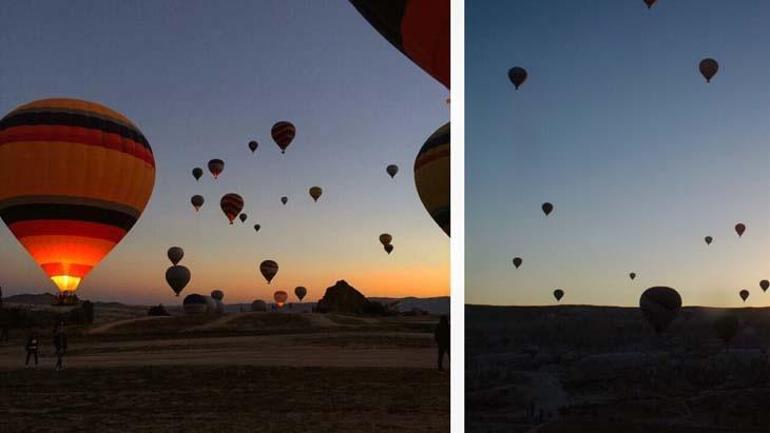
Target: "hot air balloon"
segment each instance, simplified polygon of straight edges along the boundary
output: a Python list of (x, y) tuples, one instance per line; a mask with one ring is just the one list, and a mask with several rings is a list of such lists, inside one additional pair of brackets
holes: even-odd
[(630, 279), (633, 280), (635, 279), (636, 275), (637, 274), (633, 272), (629, 274)]
[(449, 2), (445, 0), (424, 0), (420, 1), (406, 0), (351, 0), (352, 4), (371, 25), (389, 42), (431, 76), (449, 88), (450, 84), (450, 27)]
[(185, 314), (205, 314), (211, 311), (212, 306), (211, 303), (207, 297), (199, 294), (190, 294), (184, 298), (183, 303), (183, 310)]
[(719, 67), (717, 61), (711, 58), (704, 58), (699, 64), (699, 70), (706, 80), (708, 84), (717, 72)]
[(393, 164), (386, 166), (386, 171), (388, 175), (392, 178), (398, 173), (399, 169), (397, 165)]
[(251, 307), (251, 311), (258, 312), (266, 312), (267, 310), (267, 304), (262, 300), (256, 300), (252, 302)]
[(63, 296), (75, 292), (83, 279), (123, 238), (138, 220), (152, 193), (155, 177), (155, 162), (150, 145), (136, 125), (123, 115), (97, 103), (73, 99), (43, 99), (19, 106), (0, 120), (0, 216), (20, 243), (56, 285)]
[(274, 277), (278, 271), (278, 265), (276, 261), (270, 260), (264, 260), (260, 265), (260, 271), (268, 283), (269, 284)]
[(656, 2), (656, 0), (644, 0), (644, 3), (647, 5), (648, 9), (652, 9), (651, 8)]
[(243, 213), (242, 212), (239, 216), (240, 221), (243, 223), (247, 220), (247, 214)]
[(735, 230), (740, 238), (745, 231), (746, 229), (746, 227), (743, 223), (739, 223), (735, 225)]
[(515, 87), (516, 91), (527, 79), (527, 72), (524, 68), (516, 66), (518, 67), (513, 67), (509, 69), (508, 74), (509, 79)]
[(712, 243), (713, 239), (713, 237), (711, 236), (706, 236), (704, 239), (707, 245), (710, 245)]
[(252, 153), (253, 153), (257, 150), (258, 146), (258, 142), (253, 140), (248, 143), (248, 146)]
[(379, 236), (379, 240), (383, 245), (387, 245), (391, 243), (392, 241), (392, 237), (391, 235), (387, 233), (384, 233)]
[(259, 231), (261, 227), (260, 224), (256, 224), (254, 225), (254, 229), (257, 233)]
[(394, 247), (392, 244), (386, 244), (388, 245), (384, 245), (384, 250), (389, 254), (393, 251)]
[(194, 178), (195, 178), (197, 182), (203, 174), (203, 169), (199, 167), (195, 167), (192, 171), (192, 174)]
[(178, 297), (179, 294), (189, 282), (191, 278), (191, 274), (188, 268), (184, 266), (180, 265), (173, 265), (167, 269), (166, 274), (166, 280), (169, 285)]
[(279, 121), (273, 125), (271, 132), (272, 138), (281, 150), (283, 154), (293, 140), (296, 134), (296, 129), (294, 125), (287, 121)]
[(553, 293), (554, 298), (559, 302), (562, 298), (564, 295), (564, 291), (560, 289), (556, 289)]
[(209, 170), (212, 174), (215, 179), (221, 174), (224, 168), (224, 161), (220, 159), (213, 159), (208, 162), (208, 168)]
[(450, 236), (450, 124), (446, 123), (430, 136), (420, 150), (415, 160), (414, 167), (414, 176), (417, 192), (425, 208), (437, 224), (443, 229), (446, 234)]
[(307, 293), (307, 289), (303, 286), (299, 286), (295, 288), (294, 293), (301, 302)]
[(315, 202), (317, 202), (318, 198), (322, 195), (322, 188), (321, 188), (317, 186), (314, 186), (309, 189), (309, 193)]
[(740, 298), (745, 302), (749, 296), (749, 291), (744, 289), (739, 292), (739, 294)]
[(759, 284), (764, 293), (765, 292), (768, 291), (767, 290), (770, 286), (770, 281), (766, 280), (761, 280)]
[(173, 246), (168, 249), (167, 255), (172, 264), (176, 265), (180, 262), (184, 255), (184, 251), (181, 247)]
[(191, 199), (191, 203), (195, 210), (197, 212), (202, 205), (204, 204), (204, 200), (203, 196), (199, 195), (194, 195)]
[(280, 290), (274, 293), (274, 299), (275, 303), (278, 308), (282, 308), (285, 304), (288, 298), (288, 294), (284, 291)]
[(523, 262), (523, 260), (519, 257), (514, 257), (513, 260), (513, 265), (518, 269), (521, 265)]
[(286, 205), (288, 201), (288, 197), (284, 196), (282, 197), (280, 198), (282, 199), (280, 199), (283, 205)]
[(541, 205), (542, 210), (546, 216), (550, 215), (554, 208), (553, 204), (549, 203), (550, 202), (546, 202)]
[(668, 287), (658, 286), (649, 288), (644, 291), (640, 298), (640, 308), (645, 318), (653, 327), (657, 334), (661, 334), (667, 328), (677, 315), (681, 307), (682, 301), (680, 295), (673, 289)]
[(740, 327), (738, 317), (733, 313), (727, 313), (715, 319), (714, 327), (718, 337), (726, 344), (729, 344), (737, 334)]
[(221, 209), (225, 214), (231, 224), (233, 224), (233, 221), (243, 208), (244, 202), (241, 196), (237, 194), (233, 193), (228, 193), (223, 196), (220, 202)]
[(211, 297), (212, 298), (218, 301), (222, 301), (224, 296), (224, 293), (220, 290), (213, 290), (210, 295)]

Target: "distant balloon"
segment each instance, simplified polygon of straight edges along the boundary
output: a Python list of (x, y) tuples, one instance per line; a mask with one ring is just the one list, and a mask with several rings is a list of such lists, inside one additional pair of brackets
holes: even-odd
[(314, 186), (309, 189), (309, 193), (315, 202), (317, 202), (318, 198), (322, 195), (322, 188), (321, 188), (317, 186)]
[(282, 308), (285, 304), (288, 298), (288, 294), (284, 291), (280, 290), (274, 293), (274, 299), (275, 303), (278, 308)]
[(209, 170), (212, 174), (215, 179), (223, 172), (224, 166), (224, 161), (220, 159), (213, 159), (208, 162), (208, 168)]
[(282, 199), (280, 199), (283, 205), (286, 205), (288, 201), (288, 197), (284, 196), (282, 197), (280, 198)]
[(743, 223), (739, 223), (735, 225), (735, 230), (740, 238), (745, 231), (746, 229), (746, 227)]
[(173, 265), (167, 269), (166, 274), (166, 280), (169, 285), (177, 296), (178, 296), (184, 288), (189, 282), (191, 278), (191, 274), (188, 268), (181, 265)]
[(446, 234), (450, 236), (450, 123), (446, 123), (430, 136), (420, 150), (414, 162), (414, 176), (417, 192), (425, 208), (437, 224), (443, 229)]
[(224, 293), (220, 290), (213, 290), (210, 295), (211, 297), (212, 298), (218, 301), (222, 301), (224, 296)]
[(269, 285), (273, 278), (274, 278), (278, 271), (278, 265), (276, 261), (270, 260), (264, 260), (260, 265), (260, 271), (268, 283)]
[(236, 218), (243, 208), (244, 202), (241, 196), (237, 194), (233, 193), (228, 193), (223, 196), (220, 201), (220, 206), (222, 210), (225, 214), (231, 224), (233, 224), (233, 220)]
[(761, 280), (759, 284), (762, 290), (765, 291), (770, 287), (770, 281), (766, 280)]
[(243, 223), (247, 220), (247, 214), (243, 213), (242, 212), (239, 216), (240, 221)]
[(393, 164), (386, 166), (386, 171), (390, 176), (392, 179), (398, 173), (399, 169), (397, 165)]
[(553, 293), (554, 298), (559, 302), (562, 298), (564, 295), (564, 291), (560, 289), (556, 289)]
[(192, 171), (192, 174), (196, 181), (200, 179), (203, 174), (203, 169), (199, 167), (195, 167)]
[(715, 330), (718, 336), (725, 344), (729, 344), (737, 334), (740, 327), (738, 317), (733, 313), (726, 313), (715, 320), (714, 325)]
[(717, 72), (719, 67), (717, 61), (711, 58), (705, 58), (700, 62), (699, 66), (699, 70), (706, 80), (708, 84)]
[(633, 280), (635, 279), (636, 275), (637, 274), (633, 272), (629, 274), (630, 279)]
[(521, 265), (523, 262), (522, 258), (518, 257), (514, 257), (512, 261), (514, 266), (518, 269)]
[(267, 310), (267, 306), (264, 300), (256, 300), (252, 302), (251, 307), (251, 311), (258, 312), (266, 312)]
[(649, 288), (643, 292), (640, 298), (640, 308), (645, 318), (653, 327), (656, 333), (660, 334), (665, 331), (670, 324), (677, 316), (682, 304), (681, 297), (675, 289), (659, 286)]
[(197, 212), (202, 205), (204, 204), (204, 200), (203, 196), (199, 195), (194, 195), (191, 199), (191, 203), (195, 210)]
[(254, 229), (257, 233), (259, 231), (261, 227), (260, 224), (256, 224), (254, 225)]
[(252, 153), (253, 153), (257, 150), (258, 146), (258, 142), (253, 140), (248, 143), (248, 146)]
[(518, 67), (513, 67), (508, 71), (508, 75), (509, 79), (514, 85), (516, 90), (522, 84), (526, 81), (528, 75), (526, 69), (516, 66)]
[(287, 121), (280, 121), (275, 123), (271, 130), (272, 138), (281, 150), (283, 154), (293, 140), (296, 134), (296, 129), (294, 125)]
[(552, 212), (554, 208), (553, 204), (549, 203), (550, 202), (544, 202), (541, 207), (543, 212), (547, 216)]
[(303, 286), (299, 286), (295, 288), (294, 292), (299, 301), (302, 301), (304, 297), (305, 297), (307, 293), (307, 289)]
[(709, 245), (712, 243), (713, 239), (714, 238), (710, 236), (706, 236), (704, 239), (708, 246)]
[(392, 237), (391, 235), (387, 233), (384, 233), (379, 236), (379, 240), (383, 245), (387, 245), (391, 243), (392, 241)]
[(393, 251), (394, 247), (392, 244), (386, 244), (388, 245), (384, 245), (384, 250), (389, 254)]
[(748, 290), (742, 289), (739, 293), (740, 298), (745, 302), (749, 296), (749, 294), (750, 294)]
[(647, 6), (649, 10), (656, 2), (656, 0), (644, 0), (644, 2)]
[(167, 254), (168, 257), (170, 261), (171, 261), (173, 265), (177, 265), (180, 262), (184, 255), (184, 252), (182, 248), (177, 246), (173, 246), (168, 249)]

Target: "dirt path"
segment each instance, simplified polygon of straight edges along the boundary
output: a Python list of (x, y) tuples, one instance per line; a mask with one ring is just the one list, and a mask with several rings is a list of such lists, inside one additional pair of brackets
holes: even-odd
[(117, 327), (132, 323), (167, 319), (167, 316), (148, 316), (144, 317), (132, 318), (110, 322), (100, 326), (95, 327), (87, 331), (90, 334), (98, 334), (107, 332), (116, 327)]

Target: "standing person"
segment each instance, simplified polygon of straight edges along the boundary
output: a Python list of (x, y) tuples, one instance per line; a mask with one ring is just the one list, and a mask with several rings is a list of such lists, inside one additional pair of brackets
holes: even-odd
[(444, 355), (446, 355), (449, 360), (450, 348), (450, 329), (447, 316), (446, 315), (442, 315), (438, 324), (435, 329), (434, 336), (436, 342), (438, 346), (438, 371), (444, 371), (443, 362)]
[(36, 332), (32, 332), (28, 339), (26, 343), (25, 350), (26, 348), (26, 354), (25, 367), (29, 368), (29, 363), (31, 356), (34, 356), (35, 367), (38, 365), (38, 344), (39, 346), (38, 336)]
[(67, 341), (66, 336), (64, 330), (64, 321), (62, 320), (57, 327), (54, 336), (54, 343), (56, 358), (57, 356), (56, 370), (59, 371), (63, 369), (63, 357), (66, 351), (67, 347)]

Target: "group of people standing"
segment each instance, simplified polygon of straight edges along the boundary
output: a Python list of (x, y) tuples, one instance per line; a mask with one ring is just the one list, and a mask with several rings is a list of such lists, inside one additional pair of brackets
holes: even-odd
[[(55, 354), (57, 358), (56, 368), (57, 372), (63, 369), (63, 358), (67, 348), (67, 339), (64, 327), (64, 322), (62, 319), (55, 327), (53, 331), (53, 343), (55, 350)], [(34, 365), (37, 366), (39, 361), (38, 356), (38, 350), (40, 345), (40, 341), (37, 332), (32, 332), (26, 343), (26, 355), (25, 366), (29, 367), (30, 360), (34, 358)]]

